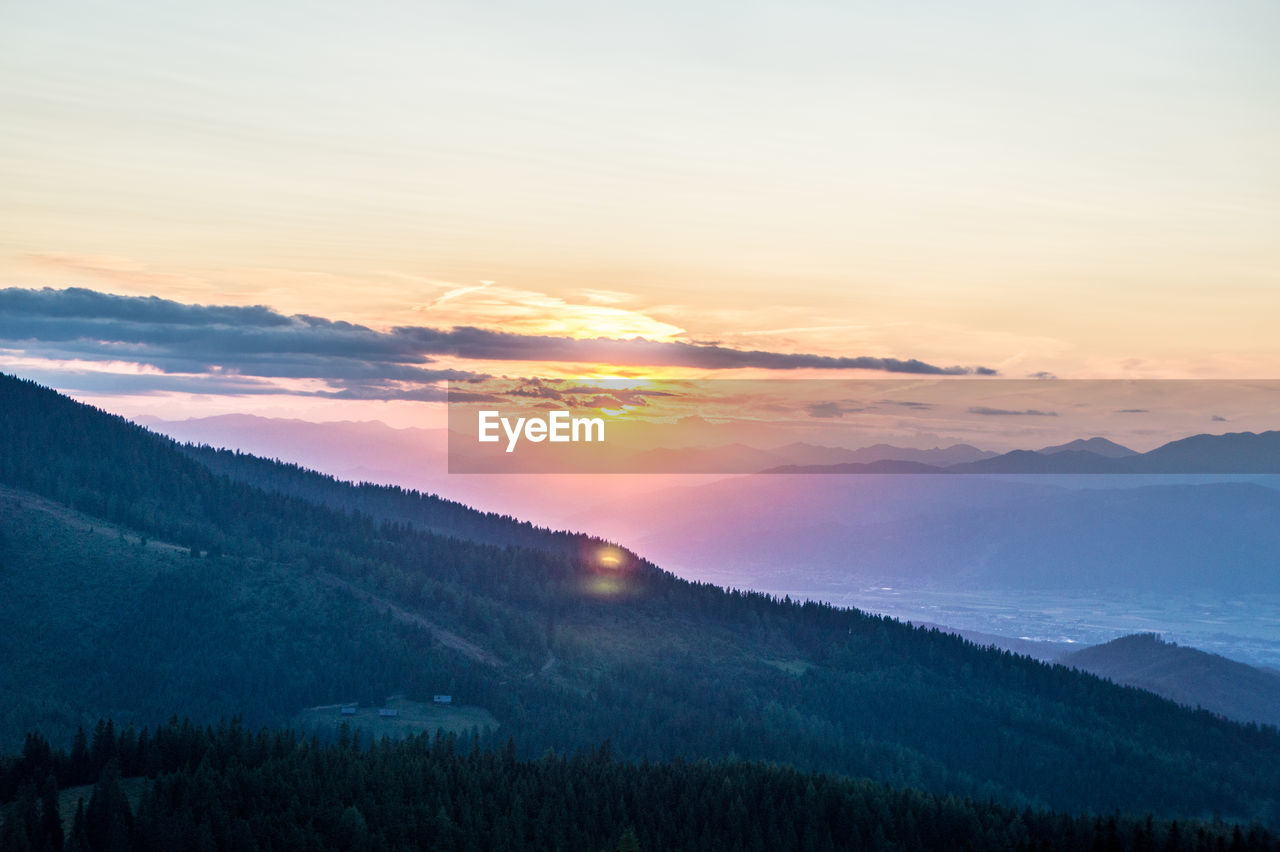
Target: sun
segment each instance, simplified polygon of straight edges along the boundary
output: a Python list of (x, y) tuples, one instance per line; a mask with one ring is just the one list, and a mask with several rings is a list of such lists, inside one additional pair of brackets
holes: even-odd
[(624, 555), (622, 551), (615, 547), (603, 547), (596, 553), (595, 560), (596, 565), (607, 570), (615, 571), (623, 567), (624, 563)]

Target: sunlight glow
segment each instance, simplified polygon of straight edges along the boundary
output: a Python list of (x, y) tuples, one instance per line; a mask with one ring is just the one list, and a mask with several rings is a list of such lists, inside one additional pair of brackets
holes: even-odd
[(619, 549), (611, 547), (604, 547), (596, 554), (596, 562), (600, 567), (611, 570), (617, 570), (623, 566), (624, 558), (623, 554)]

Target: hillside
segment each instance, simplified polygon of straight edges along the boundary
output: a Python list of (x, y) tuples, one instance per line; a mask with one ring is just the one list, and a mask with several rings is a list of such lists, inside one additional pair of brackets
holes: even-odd
[(1062, 663), (1115, 681), (1143, 688), (1188, 706), (1201, 707), (1235, 720), (1280, 726), (1280, 674), (1251, 666), (1216, 655), (1166, 642), (1152, 634), (1135, 634), (1065, 655), (1059, 659)]
[(0, 731), (6, 731), (5, 749), (19, 745), (22, 731), (38, 729), (61, 741), (104, 714), (123, 724), (151, 724), (177, 713), (207, 720), (239, 716), (255, 724), (276, 724), (319, 700), (375, 702), (402, 688), (483, 696), (483, 683), (457, 655), (449, 654), (425, 632), (394, 623), (315, 571), (308, 575), (275, 561), (239, 557), (193, 558), (187, 549), (158, 541), (22, 491), (0, 487), (0, 621), (6, 625), (4, 663), (0, 668)]
[(594, 746), (609, 738), (622, 757), (663, 760), (733, 755), (1018, 805), (1276, 820), (1280, 783), (1280, 735), (1193, 712), (1138, 690), (866, 614), (684, 582), (623, 550), (580, 537), (581, 551), (568, 553), (553, 533), (546, 548), (486, 544), (438, 534), (408, 519), (386, 520), (345, 507), (360, 491), (327, 481), (340, 500), (268, 492), (213, 471), (166, 439), (29, 383), (0, 377), (0, 483), (9, 489), (0, 523), (0, 600), (7, 602), (2, 677), (8, 749), (33, 725), (62, 743), (102, 713), (149, 725), (179, 713), (207, 722), (235, 713), (256, 724), (282, 724), (304, 708), (404, 693), (409, 701), (429, 701), (444, 682), (460, 701), (490, 713), (525, 756)]
[(584, 535), (548, 530), (501, 514), (479, 511), (452, 500), (395, 486), (367, 483), (353, 484), (292, 464), (286, 464), (234, 451), (201, 445), (184, 444), (176, 448), (215, 473), (269, 492), (295, 497), (344, 512), (357, 512), (379, 522), (406, 523), (422, 530), (489, 544), (513, 545), (565, 554), (573, 554), (604, 544), (600, 539)]

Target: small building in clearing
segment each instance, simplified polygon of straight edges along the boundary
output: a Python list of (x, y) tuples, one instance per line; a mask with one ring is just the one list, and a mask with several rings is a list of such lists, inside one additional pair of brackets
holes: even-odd
[(440, 704), (452, 704), (452, 696), (447, 694), (441, 694), (433, 696), (433, 703)]

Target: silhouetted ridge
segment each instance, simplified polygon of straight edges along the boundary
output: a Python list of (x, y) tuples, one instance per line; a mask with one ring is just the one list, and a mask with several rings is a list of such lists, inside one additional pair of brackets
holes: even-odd
[(396, 486), (364, 482), (352, 483), (290, 463), (270, 460), (228, 449), (219, 449), (206, 445), (182, 444), (178, 449), (216, 473), (276, 493), (296, 497), (345, 511), (357, 511), (381, 521), (410, 523), (428, 531), (486, 543), (516, 545), (576, 555), (586, 548), (605, 544), (600, 539), (577, 533), (550, 530), (510, 516), (479, 510), (446, 498)]
[(204, 549), (223, 547), (228, 536), (255, 532), (254, 512), (263, 506), (267, 490), (287, 497), (294, 513), (319, 519), (312, 507), (320, 505), (343, 511), (362, 521), (409, 523), (431, 532), (498, 545), (522, 545), (572, 556), (605, 542), (588, 536), (547, 530), (513, 518), (482, 512), (449, 500), (391, 486), (353, 485), (299, 467), (230, 451), (184, 445), (107, 412), (74, 401), (36, 383), (0, 374), (0, 439), (6, 446), (0, 458), (0, 480), (29, 490), (94, 515), (152, 533), (182, 545)]

